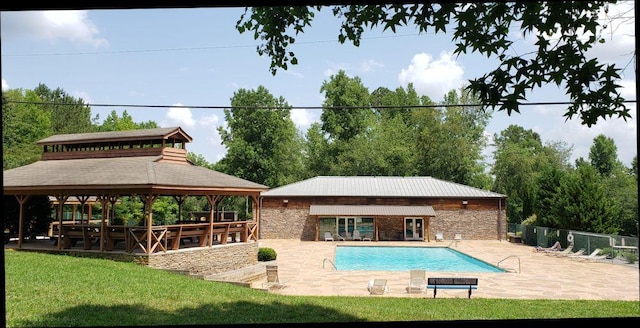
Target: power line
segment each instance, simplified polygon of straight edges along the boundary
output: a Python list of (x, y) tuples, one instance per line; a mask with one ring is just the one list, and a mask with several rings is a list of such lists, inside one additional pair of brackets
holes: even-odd
[[(385, 109), (410, 108), (432, 108), (465, 107), (473, 107), (492, 106), (489, 104), (446, 104), (424, 105), (405, 105), (383, 106), (293, 106), (282, 106), (278, 107), (268, 106), (237, 106), (205, 105), (190, 106), (186, 105), (161, 105), (127, 104), (88, 104), (47, 102), (25, 101), (16, 101), (10, 100), (6, 103), (20, 104), (41, 105), (85, 106), (92, 107), (116, 107), (139, 108), (176, 108), (199, 109), (230, 109), (234, 108), (241, 109), (280, 109), (284, 108), (291, 109), (364, 109), (368, 108)], [(560, 102), (536, 102), (518, 103), (518, 106), (563, 105), (570, 105), (574, 102), (562, 101)], [(636, 100), (626, 100), (622, 103), (636, 103)], [(495, 105), (498, 106), (502, 105), (502, 102)]]
[[(249, 47), (254, 48), (258, 45), (256, 44), (249, 45), (238, 45), (194, 47), (171, 48), (157, 49), (130, 50), (114, 51), (92, 52), (60, 53), (45, 53), (23, 54), (2, 54), (2, 57), (34, 57), (57, 56), (70, 56), (93, 55), (102, 55), (125, 54), (148, 53), (173, 52), (180, 51), (216, 50), (219, 49), (247, 48)], [(384, 36), (361, 38), (365, 40), (384, 39), (406, 37), (421, 36), (426, 33), (414, 33), (412, 34), (407, 34)], [(327, 43), (334, 43), (338, 41), (334, 39), (335, 40), (328, 40), (306, 41), (296, 42), (295, 45), (305, 45)]]

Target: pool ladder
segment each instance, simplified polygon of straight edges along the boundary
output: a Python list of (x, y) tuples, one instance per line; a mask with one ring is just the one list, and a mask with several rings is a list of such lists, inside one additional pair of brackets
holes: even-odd
[[(518, 261), (518, 269), (517, 273), (520, 273), (521, 271), (520, 258), (518, 256), (514, 255), (511, 255), (503, 259), (497, 263), (497, 267), (500, 268), (500, 263), (501, 263), (506, 260), (510, 258), (516, 258)], [(506, 270), (512, 272), (514, 271), (512, 270)]]
[(328, 261), (336, 271), (337, 269), (337, 268), (333, 262), (328, 258), (324, 258), (323, 263), (323, 268), (325, 268), (325, 263)]

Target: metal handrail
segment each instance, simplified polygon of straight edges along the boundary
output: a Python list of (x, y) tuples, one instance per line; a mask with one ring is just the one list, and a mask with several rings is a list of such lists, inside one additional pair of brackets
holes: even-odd
[(511, 255), (507, 257), (498, 262), (497, 265), (498, 269), (500, 267), (500, 263), (501, 263), (506, 260), (510, 258), (514, 257), (518, 259), (518, 273), (522, 272), (521, 271), (520, 258), (516, 255)]
[(323, 268), (325, 268), (325, 264), (328, 260), (329, 264), (330, 262), (331, 264), (336, 271), (337, 269), (337, 268), (333, 262), (328, 258), (324, 258), (323, 263)]

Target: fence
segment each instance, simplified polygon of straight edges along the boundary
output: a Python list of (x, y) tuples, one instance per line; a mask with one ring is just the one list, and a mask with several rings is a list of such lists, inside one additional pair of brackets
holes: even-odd
[(589, 254), (594, 250), (598, 248), (613, 255), (613, 251), (620, 252), (632, 252), (637, 254), (638, 250), (638, 238), (629, 236), (612, 235), (592, 233), (572, 230), (560, 229), (511, 223), (508, 223), (507, 228), (508, 233), (514, 234), (521, 233), (521, 237), (522, 243), (533, 246), (550, 247), (558, 240), (563, 248), (566, 248), (569, 244), (573, 244), (574, 249), (585, 248), (585, 254)]

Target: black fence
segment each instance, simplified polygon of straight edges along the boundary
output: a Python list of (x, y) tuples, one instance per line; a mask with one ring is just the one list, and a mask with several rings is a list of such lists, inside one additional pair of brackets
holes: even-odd
[(600, 249), (614, 256), (627, 252), (638, 254), (638, 238), (636, 237), (615, 235), (599, 234), (572, 230), (560, 229), (511, 223), (508, 223), (508, 234), (518, 236), (523, 243), (531, 246), (550, 247), (558, 240), (563, 248), (567, 248), (569, 244), (573, 244), (573, 249), (585, 249), (585, 254), (589, 254), (596, 249)]

